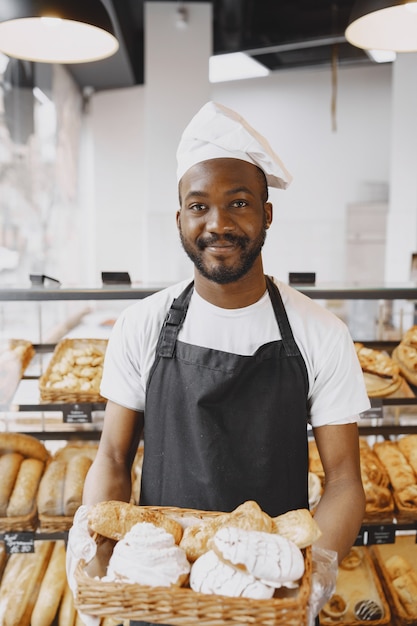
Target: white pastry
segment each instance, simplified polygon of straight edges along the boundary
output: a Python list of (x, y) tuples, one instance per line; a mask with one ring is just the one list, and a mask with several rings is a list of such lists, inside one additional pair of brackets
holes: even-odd
[(106, 581), (120, 581), (151, 586), (163, 586), (180, 585), (187, 579), (190, 569), (190, 565), (183, 550), (176, 545), (173, 535), (151, 523), (143, 522), (134, 525), (131, 529), (115, 546), (107, 570)]
[(291, 588), (298, 586), (298, 582), (304, 572), (304, 558), (300, 549), (291, 541), (279, 535), (257, 531), (252, 531), (231, 527), (225, 527), (216, 532), (213, 538), (213, 550), (225, 561), (237, 567), (242, 568), (248, 573), (267, 585), (277, 588), (283, 586)]
[(216, 594), (235, 597), (245, 597), (255, 599), (269, 599), (273, 596), (274, 588), (268, 586), (257, 580), (251, 575), (224, 562), (216, 555), (214, 551), (210, 550), (198, 558), (191, 567), (190, 582), (190, 586), (194, 591), (206, 594)]

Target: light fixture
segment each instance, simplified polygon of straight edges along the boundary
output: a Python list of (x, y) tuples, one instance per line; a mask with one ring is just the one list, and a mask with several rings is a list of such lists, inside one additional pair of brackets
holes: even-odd
[(209, 60), (209, 81), (212, 83), (266, 76), (270, 73), (268, 68), (247, 54), (242, 52), (231, 53), (211, 56)]
[(110, 17), (101, 0), (3, 0), (0, 4), (0, 51), (11, 57), (37, 62), (60, 63), (81, 63), (103, 59), (115, 53), (119, 47)]
[(348, 42), (355, 46), (363, 49), (382, 50), (389, 50), (397, 52), (410, 52), (417, 51), (417, 1), (397, 0), (357, 0), (353, 7), (345, 35)]

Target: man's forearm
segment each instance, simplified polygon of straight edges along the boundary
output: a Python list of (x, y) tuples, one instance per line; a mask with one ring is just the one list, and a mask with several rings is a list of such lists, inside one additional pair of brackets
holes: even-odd
[(85, 481), (83, 493), (83, 504), (91, 505), (101, 501), (112, 500), (119, 500), (129, 502), (131, 497), (131, 491), (132, 487), (130, 470), (123, 464), (115, 462), (108, 458), (104, 459), (98, 454), (90, 468)]
[(321, 547), (336, 551), (340, 562), (349, 551), (354, 543), (363, 520), (365, 507), (365, 498), (361, 482), (347, 481), (340, 481), (327, 484), (315, 514), (315, 518), (323, 534), (316, 544)]

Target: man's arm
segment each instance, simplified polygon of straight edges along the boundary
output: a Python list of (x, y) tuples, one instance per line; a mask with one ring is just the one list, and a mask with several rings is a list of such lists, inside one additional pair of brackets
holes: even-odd
[(365, 497), (362, 484), (360, 468), (359, 443), (357, 423), (356, 424), (332, 425), (314, 428), (314, 435), (325, 473), (325, 485), (323, 494), (315, 513), (315, 519), (321, 528), (323, 535), (317, 543), (320, 547), (336, 551), (340, 562), (349, 551), (355, 541), (363, 519), (365, 510)]
[(97, 455), (86, 477), (83, 494), (83, 503), (88, 505), (107, 500), (120, 500), (128, 502), (131, 497), (131, 469), (138, 446), (143, 428), (143, 413), (128, 409), (112, 402), (108, 401), (105, 412), (104, 423)]

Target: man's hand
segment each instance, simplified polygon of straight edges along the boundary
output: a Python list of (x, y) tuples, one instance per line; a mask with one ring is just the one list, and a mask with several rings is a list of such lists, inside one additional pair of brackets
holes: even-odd
[(313, 546), (312, 551), (312, 585), (308, 608), (308, 619), (307, 626), (313, 626), (316, 618), (322, 608), (335, 591), (338, 568), (338, 557), (335, 551)]

